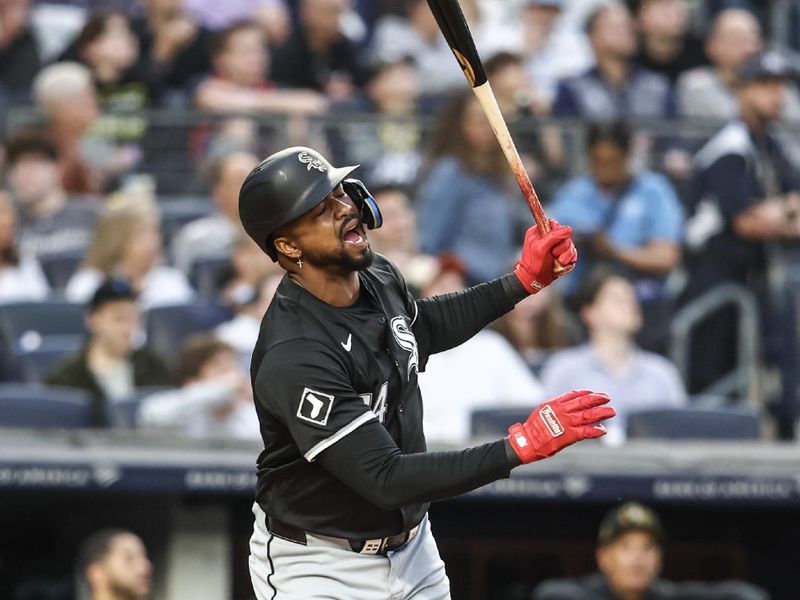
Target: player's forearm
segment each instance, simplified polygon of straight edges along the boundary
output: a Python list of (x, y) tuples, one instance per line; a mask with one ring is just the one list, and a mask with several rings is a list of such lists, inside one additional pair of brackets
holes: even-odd
[(414, 334), (430, 340), (430, 353), (437, 353), (459, 345), (477, 333), (487, 325), (512, 309), (517, 302), (526, 297), (527, 293), (513, 273), (489, 282), (478, 285), (463, 291), (424, 299), (417, 302), (419, 315), (414, 327)]
[(513, 450), (508, 454), (506, 439), (460, 451), (434, 452), (405, 455), (400, 452), (387, 436), (381, 443), (377, 444), (368, 428), (363, 427), (338, 442), (317, 458), (324, 468), (372, 503), (385, 509), (393, 509), (412, 504), (427, 502), (454, 496), (470, 491), (495, 480), (508, 477), (511, 469), (520, 463)]

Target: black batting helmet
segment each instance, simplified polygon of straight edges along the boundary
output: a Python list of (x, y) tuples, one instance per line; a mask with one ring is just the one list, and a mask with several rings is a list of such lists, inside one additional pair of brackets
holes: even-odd
[(346, 192), (354, 201), (361, 215), (362, 222), (370, 229), (380, 227), (382, 220), (377, 204), (360, 181), (346, 177), (359, 166), (334, 167), (319, 153), (307, 147), (298, 146), (288, 148), (269, 156), (253, 169), (243, 183), (239, 196), (239, 214), (245, 231), (273, 260), (277, 260), (277, 254), (269, 238), (281, 226), (304, 214), (322, 201), (337, 185), (342, 184)]

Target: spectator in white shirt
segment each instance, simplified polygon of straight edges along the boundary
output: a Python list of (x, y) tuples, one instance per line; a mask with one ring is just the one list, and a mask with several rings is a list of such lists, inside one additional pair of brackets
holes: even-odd
[[(436, 442), (463, 444), (471, 437), (471, 414), (478, 409), (533, 405), (543, 400), (542, 387), (519, 355), (503, 336), (491, 329), (485, 329), (459, 346), (430, 357), (425, 372), (419, 374), (419, 384), (423, 397), (427, 399), (423, 422), (426, 440)], [(455, 258), (445, 256), (439, 276), (423, 290), (425, 297), (459, 291), (466, 288), (464, 269)]]
[(157, 392), (144, 399), (138, 411), (137, 424), (144, 428), (177, 430), (190, 437), (223, 437), (249, 439), (260, 439), (258, 422), (253, 401), (250, 379), (238, 362), (236, 351), (229, 345), (207, 334), (199, 334), (186, 339), (179, 361), (179, 374), (182, 384), (181, 389)]
[(16, 244), (17, 218), (16, 210), (9, 196), (0, 190), (0, 303), (34, 300), (42, 300), (49, 294), (49, 285), (37, 259), (31, 255), (21, 254)]
[(138, 295), (141, 308), (145, 310), (157, 306), (186, 303), (193, 299), (194, 293), (185, 274), (176, 268), (165, 265), (162, 260), (162, 241), (157, 212), (154, 207), (146, 205), (134, 205), (124, 201), (117, 205), (111, 204), (101, 216), (96, 224), (93, 241), (87, 252), (81, 268), (72, 276), (65, 289), (65, 297), (74, 302), (86, 302), (105, 278), (115, 276), (129, 281)]

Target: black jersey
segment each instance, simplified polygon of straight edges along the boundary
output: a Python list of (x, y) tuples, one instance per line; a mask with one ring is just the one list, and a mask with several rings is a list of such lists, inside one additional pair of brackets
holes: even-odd
[[(509, 292), (509, 282), (500, 280), (457, 295), (416, 302), (395, 267), (378, 255), (371, 267), (360, 272), (360, 300), (350, 308), (331, 307), (285, 276), (263, 320), (251, 367), (255, 399), (265, 448), (258, 460), (257, 500), (269, 516), (312, 532), (342, 537), (376, 537), (396, 534), (417, 525), (428, 509), (428, 500), (459, 492), (507, 475), (510, 469), (504, 446), (496, 443), (462, 452), (429, 454), (427, 462), (416, 461), (416, 480), (441, 472), (453, 474), (438, 478), (441, 483), (427, 482), (417, 495), (413, 490), (401, 490), (393, 494), (411, 502), (398, 507), (370, 500), (338, 470), (374, 468), (359, 463), (362, 455), (371, 461), (372, 438), (358, 438), (370, 431), (391, 436), (385, 445), (402, 455), (418, 455), (426, 451), (422, 425), (422, 401), (417, 381), (417, 370), (423, 369), (429, 354), (460, 344), (490, 321), (510, 309), (520, 296), (518, 287)], [(343, 441), (363, 440), (364, 449), (341, 457), (352, 465), (331, 464), (326, 469), (317, 458), (335, 456), (332, 450), (347, 446)]]

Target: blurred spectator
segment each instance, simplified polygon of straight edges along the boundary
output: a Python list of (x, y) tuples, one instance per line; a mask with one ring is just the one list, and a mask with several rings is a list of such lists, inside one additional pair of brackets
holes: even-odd
[(292, 24), (286, 0), (227, 0), (223, 3), (210, 2), (206, 0), (183, 0), (186, 9), (189, 13), (198, 17), (205, 26), (213, 30), (220, 30), (243, 21), (255, 21), (264, 32), (270, 46), (274, 47), (282, 44), (288, 36), (291, 30)]
[(640, 48), (636, 61), (643, 67), (668, 77), (671, 83), (675, 83), (679, 75), (688, 70), (706, 64), (705, 55), (702, 42), (689, 31), (689, 8), (685, 0), (641, 0), (636, 12), (636, 17), (640, 38)]
[(480, 106), (471, 91), (464, 91), (455, 96), (440, 116), (430, 144), (430, 169), (418, 192), (418, 219), (422, 252), (435, 256), (448, 252), (456, 255), (465, 265), (468, 284), (491, 280), (508, 271), (519, 241), (515, 239), (516, 215), (525, 205), (518, 199), (505, 157)]
[(438, 259), (420, 252), (416, 219), (409, 197), (401, 188), (393, 186), (381, 186), (370, 190), (383, 215), (383, 225), (379, 228), (370, 231), (368, 235), (372, 250), (387, 257), (399, 270), (412, 292), (418, 295), (440, 270)]
[(142, 62), (153, 78), (158, 81), (159, 86), (174, 93), (192, 84), (194, 78), (211, 70), (210, 56), (211, 34), (206, 28), (199, 24), (192, 14), (184, 7), (188, 0), (144, 0), (145, 13), (132, 20), (131, 27), (138, 41)]
[(79, 63), (69, 62), (59, 62), (46, 67), (38, 73), (34, 82), (34, 93), (37, 105), (44, 115), (48, 134), (57, 145), (63, 185), (66, 192), (77, 194), (95, 194), (104, 190), (114, 176), (131, 168), (140, 158), (137, 152), (126, 148), (117, 148), (105, 135), (97, 131), (100, 115), (97, 95), (89, 69)]
[(151, 595), (152, 577), (153, 566), (148, 557), (147, 551), (141, 539), (132, 532), (122, 529), (106, 529), (95, 532), (84, 541), (79, 549), (75, 569), (78, 582), (78, 596), (76, 600), (143, 600)]
[(662, 567), (665, 532), (659, 518), (653, 510), (636, 502), (628, 502), (613, 509), (606, 515), (600, 524), (595, 554), (598, 570), (595, 574), (575, 579), (551, 580), (541, 583), (534, 592), (532, 600), (767, 600), (768, 596), (763, 590), (742, 582), (730, 581), (715, 583), (690, 582), (678, 584), (659, 579)]
[(571, 318), (560, 297), (552, 288), (548, 287), (516, 304), (512, 310), (493, 323), (493, 328), (507, 339), (535, 375), (539, 375), (543, 365), (551, 354), (577, 342), (580, 336), (579, 327)]
[(538, 106), (546, 107), (548, 112), (555, 98), (558, 81), (563, 78), (575, 76), (589, 68), (593, 61), (592, 53), (585, 32), (567, 26), (560, 17), (565, 4), (565, 0), (524, 0), (521, 15), (522, 41), (520, 48), (525, 67), (535, 86)]
[(253, 22), (243, 22), (231, 26), (217, 33), (212, 48), (212, 62), (214, 73), (200, 84), (195, 95), (195, 102), (200, 109), (217, 112), (284, 112), (304, 114), (323, 113), (327, 106), (326, 100), (317, 93), (307, 90), (279, 90), (268, 78), (270, 67), (270, 58), (263, 32)]
[[(132, 111), (141, 110), (154, 105), (160, 92), (154, 78), (143, 68), (138, 41), (132, 30), (128, 18), (124, 13), (116, 11), (104, 11), (93, 14), (84, 26), (74, 43), (74, 49), (67, 51), (67, 57), (71, 58), (71, 52), (91, 70), (102, 109), (106, 111)], [(120, 137), (120, 133), (115, 131), (115, 137)]]
[(262, 319), (283, 277), (282, 273), (275, 273), (266, 277), (248, 295), (242, 290), (233, 307), (235, 315), (231, 320), (221, 324), (215, 330), (215, 336), (235, 349), (238, 355), (240, 364), (245, 370), (249, 372), (251, 357), (259, 335)]
[(190, 437), (204, 437), (260, 439), (260, 432), (253, 399), (250, 378), (241, 366), (234, 348), (208, 334), (197, 334), (187, 339), (183, 346), (179, 360), (180, 389), (154, 393), (143, 400), (137, 415), (137, 425), (143, 428), (176, 430)]
[(736, 91), (739, 81), (739, 73), (746, 62), (761, 51), (762, 44), (760, 27), (756, 18), (749, 11), (741, 9), (727, 9), (719, 13), (714, 20), (705, 42), (706, 53), (712, 64), (705, 67), (700, 67), (686, 73), (677, 82), (677, 100), (679, 112), (682, 116), (706, 118), (719, 120), (733, 118), (738, 112)]
[(66, 297), (73, 302), (86, 302), (105, 279), (111, 277), (121, 277), (130, 282), (137, 294), (142, 308), (146, 310), (155, 306), (184, 303), (192, 300), (194, 293), (184, 272), (162, 263), (162, 238), (156, 208), (145, 206), (133, 206), (122, 200), (118, 206), (112, 203), (98, 219), (94, 232), (94, 236), (81, 267), (70, 279), (64, 291)]
[(6, 152), (7, 180), (19, 211), (19, 245), (21, 255), (39, 258), (82, 252), (88, 247), (91, 239), (91, 231), (97, 216), (96, 207), (90, 203), (68, 198), (61, 181), (64, 166), (59, 163), (59, 151), (53, 141), (43, 134), (32, 132), (22, 132), (6, 140)]
[[(692, 299), (722, 283), (735, 283), (748, 286), (762, 303), (767, 358), (783, 375), (783, 397), (777, 409), (781, 437), (791, 437), (797, 410), (796, 402), (798, 349), (794, 325), (796, 317), (785, 279), (771, 279), (769, 274), (797, 267), (782, 262), (780, 242), (795, 244), (800, 237), (800, 173), (772, 128), (782, 115), (787, 80), (793, 71), (781, 55), (771, 52), (753, 57), (742, 70), (739, 89), (740, 118), (724, 127), (695, 156), (696, 175), (692, 215), (687, 225), (689, 279), (685, 298)], [(701, 391), (731, 370), (736, 363), (736, 314), (722, 311), (698, 327), (693, 338), (690, 385), (691, 391)]]
[(0, 5), (0, 95), (7, 94), (14, 99), (27, 100), (34, 77), (41, 65), (40, 56), (36, 41), (32, 32), (30, 22), (31, 0), (4, 0)]
[(417, 65), (423, 94), (427, 96), (438, 95), (464, 85), (464, 77), (453, 56), (425, 0), (405, 0), (405, 16), (389, 15), (379, 19), (373, 37), (371, 52), (373, 60), (381, 62), (392, 62), (407, 56), (412, 57)]
[(111, 279), (101, 284), (94, 293), (87, 307), (86, 324), (90, 337), (82, 350), (57, 365), (45, 378), (45, 382), (52, 385), (61, 385), (85, 390), (93, 396), (92, 421), (95, 426), (106, 426), (106, 404), (125, 399), (138, 387), (171, 385), (172, 379), (165, 362), (145, 347), (136, 348), (134, 340), (140, 330), (141, 315), (134, 289), (125, 280)]
[(683, 384), (675, 367), (663, 357), (640, 349), (635, 345), (635, 337), (642, 325), (642, 316), (633, 286), (621, 276), (598, 274), (585, 281), (578, 299), (579, 314), (588, 332), (588, 344), (556, 352), (545, 364), (541, 374), (546, 396), (556, 395), (566, 389), (596, 389), (614, 397), (617, 416), (606, 424), (609, 433), (603, 438), (604, 443), (614, 445), (624, 442), (627, 416), (635, 411), (680, 407), (686, 404), (686, 395)]
[(549, 111), (549, 104), (539, 96), (533, 83), (523, 66), (522, 59), (514, 54), (502, 52), (495, 55), (485, 63), (485, 70), (501, 110), (532, 180), (537, 182), (537, 192), (544, 197), (550, 197), (549, 188), (553, 181), (564, 175), (566, 156), (558, 132), (549, 127), (541, 128), (535, 121), (536, 116), (546, 116)]
[(637, 50), (637, 43), (633, 19), (626, 7), (616, 4), (603, 4), (588, 17), (585, 29), (593, 49), (596, 64), (584, 74), (563, 80), (559, 83), (552, 114), (562, 117), (578, 117), (601, 120), (623, 117), (670, 117), (673, 113), (673, 103), (669, 80), (664, 76), (639, 67), (634, 61)]
[(231, 247), (230, 260), (233, 275), (226, 282), (219, 298), (223, 303), (233, 306), (241, 304), (243, 299), (250, 298), (258, 294), (259, 287), (264, 279), (273, 274), (282, 272), (276, 263), (264, 260), (264, 255), (250, 237), (242, 233), (234, 241)]
[(679, 264), (683, 230), (683, 213), (681, 204), (668, 178), (651, 171), (633, 172), (631, 164), (631, 138), (629, 128), (622, 122), (591, 125), (588, 134), (589, 175), (578, 178), (567, 184), (556, 196), (549, 210), (552, 217), (574, 228), (581, 258), (576, 269), (564, 282), (566, 294), (570, 294), (577, 290), (582, 278), (600, 261), (633, 279), (637, 297), (645, 313), (645, 329), (640, 342), (650, 349), (657, 349), (665, 342), (674, 301), (665, 280)]
[(243, 232), (238, 210), (238, 194), (244, 179), (259, 162), (256, 156), (242, 152), (235, 152), (219, 160), (211, 171), (211, 194), (215, 209), (214, 214), (189, 222), (178, 231), (172, 243), (172, 255), (175, 266), (185, 273), (190, 273), (192, 264), (199, 259), (222, 258), (229, 256), (234, 240)]
[[(427, 441), (463, 444), (471, 437), (471, 413), (478, 409), (514, 406), (534, 406), (543, 400), (542, 387), (510, 344), (499, 333), (485, 328), (459, 346), (430, 357), (425, 372), (419, 374), (419, 384), (422, 395), (426, 399), (423, 425)], [(441, 272), (422, 292), (427, 297), (463, 291), (466, 287), (462, 265), (456, 260), (447, 257), (441, 261)]]
[(278, 83), (290, 87), (317, 90), (332, 99), (344, 99), (352, 96), (355, 88), (363, 85), (365, 73), (362, 67), (356, 46), (341, 31), (341, 20), (347, 9), (347, 0), (299, 0), (299, 21), (284, 45), (276, 49), (274, 55), (273, 76)]
[(0, 303), (35, 300), (42, 300), (49, 294), (49, 286), (46, 278), (36, 257), (32, 255), (22, 255), (17, 246), (17, 213), (11, 198), (4, 192), (0, 191)]
[[(338, 163), (361, 164), (362, 178), (369, 184), (377, 183), (384, 184), (411, 185), (416, 179), (421, 160), (420, 151), (423, 128), (419, 118), (420, 107), (419, 100), (421, 89), (419, 74), (412, 59), (405, 57), (393, 61), (380, 63), (375, 66), (362, 94), (358, 94), (352, 101), (334, 104), (331, 111), (332, 123), (329, 133), (329, 141), (332, 153)], [(370, 115), (369, 119), (362, 118), (366, 112)], [(353, 112), (357, 118), (351, 118)]]

